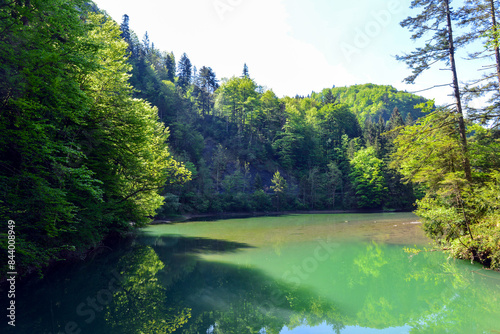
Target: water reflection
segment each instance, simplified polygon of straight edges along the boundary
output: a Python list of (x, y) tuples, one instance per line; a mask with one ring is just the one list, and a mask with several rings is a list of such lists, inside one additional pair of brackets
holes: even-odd
[(177, 278), (169, 281), (163, 280), (170, 294), (179, 296), (179, 302), (186, 303), (192, 308), (191, 319), (182, 329), (181, 333), (258, 333), (264, 331), (268, 333), (279, 333), (285, 325), (300, 326), (305, 320), (311, 324), (320, 324), (326, 321), (334, 328), (343, 328), (337, 307), (319, 297), (315, 297), (308, 291), (271, 278), (259, 270), (223, 263), (201, 261), (198, 255), (202, 253), (221, 252), (235, 252), (249, 245), (196, 238), (186, 238), (178, 237), (174, 239), (169, 237), (147, 238), (140, 240), (153, 249), (166, 266), (175, 268), (176, 272), (170, 275), (166, 269), (165, 276)]
[[(466, 262), (448, 260), (441, 253), (422, 253), (412, 257), (402, 252), (402, 247), (371, 242), (354, 246), (350, 244), (341, 245), (328, 261), (321, 262), (311, 281), (299, 285), (273, 277), (257, 266), (247, 266), (206, 260), (203, 256), (207, 254), (236, 254), (253, 248), (249, 244), (202, 238), (175, 236), (149, 236), (145, 235), (125, 245), (118, 251), (99, 257), (85, 264), (54, 271), (40, 282), (33, 282), (20, 287), (18, 319), (15, 333), (219, 333), (294, 333), (294, 329), (302, 333), (348, 333), (365, 332), (362, 328), (383, 329), (387, 332), (436, 333), (493, 333), (500, 330), (500, 274), (484, 271), (474, 273)], [(280, 255), (271, 247), (270, 252), (277, 256), (277, 261), (286, 261), (287, 248), (280, 248)], [(0, 328), (3, 334), (12, 328)], [(321, 281), (321, 287), (310, 284)]]
[(136, 246), (132, 251), (121, 258), (118, 263), (118, 267), (122, 269), (120, 273), (121, 278), (120, 286), (111, 298), (111, 303), (107, 307), (104, 315), (106, 323), (117, 333), (171, 333), (184, 325), (191, 316), (191, 309), (177, 302), (170, 304), (167, 295), (167, 289), (159, 279), (159, 272), (164, 271), (165, 265), (151, 247), (145, 246)]

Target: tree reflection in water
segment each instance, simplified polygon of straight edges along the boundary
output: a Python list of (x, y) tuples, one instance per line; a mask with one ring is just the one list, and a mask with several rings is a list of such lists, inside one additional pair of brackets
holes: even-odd
[(120, 274), (122, 278), (121, 287), (113, 296), (112, 302), (107, 308), (105, 314), (106, 321), (116, 333), (132, 334), (139, 333), (172, 333), (186, 323), (191, 315), (191, 310), (179, 304), (171, 305), (166, 298), (166, 288), (158, 281), (158, 274), (165, 266), (153, 249), (148, 246), (136, 246), (132, 251), (121, 258), (118, 263), (119, 268), (123, 268)]
[(199, 254), (219, 252), (234, 252), (250, 246), (244, 244), (200, 238), (167, 237), (152, 239), (144, 239), (140, 241), (150, 246), (165, 264), (165, 269), (158, 276), (166, 290), (166, 303), (178, 303), (190, 306), (192, 317), (180, 332), (185, 333), (257, 333), (264, 331), (268, 333), (279, 333), (283, 327), (293, 328), (302, 325), (306, 320), (309, 325), (329, 324), (339, 332), (343, 327), (337, 308), (320, 297), (316, 297), (309, 291), (272, 279), (259, 270), (222, 263), (203, 261), (199, 258)]
[[(475, 273), (479, 268), (462, 261), (449, 260), (441, 253), (421, 253), (412, 257), (404, 253), (401, 246), (370, 242), (361, 247), (343, 243), (327, 261), (321, 262), (306, 284), (299, 285), (274, 277), (256, 265), (239, 265), (206, 260), (205, 254), (240, 254), (242, 250), (253, 250), (246, 244), (213, 239), (176, 236), (157, 237), (145, 235), (123, 246), (122, 250), (98, 257), (87, 263), (54, 272), (41, 281), (21, 286), (17, 297), (20, 307), (19, 323), (14, 333), (67, 333), (66, 328), (80, 329), (82, 333), (105, 334), (210, 333), (280, 333), (285, 327), (292, 331), (298, 327), (309, 326), (307, 332), (314, 333), (314, 327), (322, 328), (329, 327), (332, 333), (341, 333), (349, 326), (351, 331), (359, 327), (382, 329), (394, 327), (413, 333), (490, 333), (495, 330), (500, 331), (500, 275), (494, 272), (482, 271)], [(118, 287), (100, 311), (95, 312), (95, 319), (80, 316), (75, 310), (83, 304), (89, 311), (88, 298), (100, 295), (112, 281), (113, 271), (121, 278)], [(288, 248), (283, 247), (281, 256), (270, 247), (270, 253), (277, 257), (273, 261), (283, 261)], [(10, 328), (0, 327), (0, 332), (9, 333)]]

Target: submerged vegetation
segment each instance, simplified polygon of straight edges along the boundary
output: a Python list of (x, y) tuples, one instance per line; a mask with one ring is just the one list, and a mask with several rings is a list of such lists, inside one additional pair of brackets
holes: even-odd
[[(477, 261), (496, 268), (500, 266), (499, 164), (498, 99), (500, 77), (494, 73), (480, 82), (460, 88), (454, 58), (455, 49), (481, 42), (486, 49), (473, 52), (498, 54), (497, 25), (487, 23), (496, 15), (496, 1), (466, 1), (464, 7), (454, 11), (446, 0), (412, 1), (413, 8), (422, 8), (422, 14), (401, 23), (415, 33), (414, 39), (432, 35), (425, 47), (399, 57), (414, 70), (407, 82), (412, 82), (435, 62), (444, 60), (453, 74), (452, 90), (457, 101), (450, 107), (439, 107), (417, 95), (374, 84), (327, 88), (307, 96), (281, 97), (259, 85), (245, 63), (241, 75), (218, 80), (214, 69), (203, 65), (198, 71), (185, 53), (177, 60), (174, 54), (156, 49), (146, 33), (141, 42), (130, 28), (127, 14), (119, 25), (91, 3), (81, 0), (37, 0), (0, 3), (0, 219), (16, 221), (16, 260), (20, 268), (40, 268), (70, 252), (96, 247), (106, 235), (146, 225), (155, 217), (163, 218), (184, 213), (205, 213), (328, 209), (411, 210), (416, 208), (427, 233), (458, 257)], [(479, 31), (454, 37), (452, 28), (459, 24), (462, 31), (481, 18)], [(474, 109), (466, 103), (483, 94), (491, 99), (483, 109)], [(7, 256), (7, 238), (1, 238), (2, 252)]]

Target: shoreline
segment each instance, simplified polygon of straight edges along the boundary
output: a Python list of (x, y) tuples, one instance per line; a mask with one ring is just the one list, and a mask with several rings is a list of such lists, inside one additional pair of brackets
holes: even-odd
[(290, 211), (252, 212), (235, 212), (217, 213), (195, 214), (185, 214), (177, 216), (167, 217), (164, 219), (156, 219), (147, 225), (155, 225), (179, 223), (188, 222), (198, 220), (213, 220), (226, 219), (249, 218), (254, 217), (277, 216), (296, 214), (359, 214), (405, 212), (413, 212), (406, 210), (363, 210), (358, 209), (354, 210), (294, 210)]

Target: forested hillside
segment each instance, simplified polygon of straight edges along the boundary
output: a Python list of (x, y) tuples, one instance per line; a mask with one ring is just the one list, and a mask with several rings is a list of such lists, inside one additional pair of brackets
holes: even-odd
[[(416, 204), (427, 233), (456, 256), (499, 267), (498, 199), (494, 194), (498, 186), (498, 171), (500, 152), (498, 148), (498, 131), (494, 128), (489, 129), (483, 124), (498, 126), (498, 73), (485, 74), (482, 79), (461, 87), (458, 83), (454, 41), (460, 47), (465, 47), (464, 41), (480, 41), (486, 51), (473, 50), (471, 57), (477, 59), (485, 53), (496, 54), (496, 65), (488, 68), (500, 68), (499, 48), (495, 25), (495, 5), (493, 1), (485, 5), (469, 0), (456, 14), (447, 1), (427, 0), (422, 3), (413, 1), (411, 7), (422, 8), (422, 16), (408, 17), (401, 25), (417, 32), (411, 37), (416, 40), (429, 35), (431, 42), (413, 52), (396, 58), (407, 63), (413, 73), (404, 81), (412, 83), (435, 62), (444, 61), (452, 74), (453, 81), (450, 85), (457, 103), (443, 107), (435, 107), (433, 102), (406, 92), (399, 92), (391, 86), (380, 86), (372, 84), (327, 88), (320, 92), (312, 92), (310, 96), (278, 97), (272, 91), (259, 86), (258, 79), (251, 76), (251, 69), (244, 63), (241, 74), (218, 80), (214, 69), (207, 64), (199, 64), (199, 71), (184, 53), (176, 62), (175, 55), (155, 49), (147, 35), (140, 41), (128, 27), (128, 16), (124, 16), (121, 26), (123, 38), (128, 42), (134, 69), (131, 81), (138, 90), (137, 95), (158, 106), (160, 118), (172, 129), (171, 145), (177, 159), (184, 162), (193, 174), (193, 180), (182, 186), (166, 187), (164, 191), (165, 203), (159, 213), (160, 217), (183, 212), (205, 212), (338, 209), (414, 209)], [(481, 29), (453, 38), (454, 22), (464, 29), (480, 21)], [(481, 108), (474, 107), (473, 100), (479, 96), (489, 96), (488, 104)], [(426, 22), (434, 22), (437, 30), (428, 27)], [(469, 110), (469, 119), (465, 120), (465, 109)]]
[[(348, 104), (352, 112), (356, 114), (360, 123), (364, 123), (368, 118), (377, 119), (381, 115), (385, 121), (388, 121), (394, 108), (398, 108), (404, 120), (412, 124), (412, 120), (419, 118), (425, 115), (419, 109), (415, 109), (415, 106), (428, 101), (424, 98), (410, 93), (399, 91), (391, 86), (383, 86), (371, 84), (357, 85), (346, 87), (337, 87), (332, 89), (333, 96), (337, 98), (338, 102)], [(412, 118), (407, 119), (410, 114)]]
[[(429, 222), (424, 226), (429, 234), (444, 244), (453, 243), (457, 256), (497, 264), (500, 260), (489, 256), (497, 251), (498, 234), (489, 235), (487, 231), (498, 230), (498, 168), (499, 164), (498, 131), (463, 120), (462, 113), (439, 107), (421, 97), (374, 84), (328, 88), (309, 96), (279, 97), (272, 90), (262, 88), (242, 58), (242, 72), (230, 78), (219, 78), (209, 64), (192, 64), (187, 54), (177, 55), (156, 48), (146, 33), (141, 40), (129, 27), (130, 17), (125, 14), (121, 23), (117, 23), (95, 6), (82, 0), (16, 1), (0, 4), (0, 214), (2, 221), (16, 221), (16, 254), (22, 267), (41, 267), (65, 253), (97, 246), (106, 235), (145, 225), (154, 219), (189, 213), (207, 213), (330, 209), (411, 210), (418, 201), (420, 215)], [(475, 119), (495, 119), (489, 109)], [(7, 238), (2, 238), (2, 250), (7, 255)]]
[(166, 202), (158, 214), (160, 218), (179, 213), (210, 213), (226, 212), (328, 209), (411, 209), (416, 197), (412, 186), (403, 184), (400, 175), (388, 166), (394, 136), (382, 134), (419, 117), (423, 114), (416, 106), (426, 100), (421, 97), (398, 91), (389, 86), (368, 85), (328, 89), (306, 97), (300, 96), (279, 98), (271, 89), (264, 90), (251, 75), (251, 69), (244, 63), (240, 75), (218, 80), (215, 69), (206, 64), (193, 65), (186, 53), (176, 59), (174, 54), (156, 49), (147, 34), (140, 40), (129, 27), (129, 17), (125, 15), (121, 24), (122, 36), (129, 44), (130, 62), (133, 66), (131, 83), (137, 89), (136, 96), (147, 100), (158, 108), (159, 116), (171, 130), (170, 143), (177, 159), (185, 164), (193, 173), (193, 180), (181, 187), (166, 187), (164, 194)]

